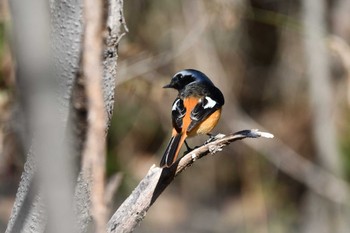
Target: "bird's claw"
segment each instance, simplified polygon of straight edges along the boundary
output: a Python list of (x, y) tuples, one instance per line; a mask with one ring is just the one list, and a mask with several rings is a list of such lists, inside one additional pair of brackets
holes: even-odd
[(206, 140), (204, 144), (207, 144), (222, 138), (226, 136), (225, 135), (220, 133), (216, 135), (208, 134), (209, 138), (210, 139)]

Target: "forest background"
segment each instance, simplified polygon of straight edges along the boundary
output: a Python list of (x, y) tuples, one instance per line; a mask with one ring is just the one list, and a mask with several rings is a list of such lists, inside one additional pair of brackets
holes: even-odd
[[(247, 128), (264, 129), (276, 135), (274, 140), (253, 140), (234, 143), (215, 156), (202, 159), (177, 178), (152, 207), (136, 232), (200, 232), (345, 232), (350, 229), (348, 193), (348, 182), (350, 178), (350, 46), (350, 0), (320, 1), (232, 0), (199, 1), (146, 0), (128, 1), (124, 3), (125, 18), (129, 31), (122, 39), (119, 46), (118, 71), (114, 113), (108, 136), (107, 159), (107, 175), (123, 174), (122, 183), (116, 194), (112, 209), (116, 209), (143, 177), (152, 164), (158, 164), (170, 136), (170, 106), (177, 92), (160, 88), (178, 71), (185, 68), (194, 68), (206, 73), (224, 93), (226, 101), (223, 112), (223, 118), (214, 132), (227, 134)], [(1, 1), (0, 30), (0, 232), (5, 230), (12, 207), (25, 160), (16, 149), (16, 134), (10, 126), (16, 88), (14, 76), (14, 62), (10, 49), (11, 41), (7, 35), (11, 27), (11, 19), (6, 1)], [(204, 136), (189, 140), (190, 146), (199, 145), (208, 138)], [(336, 182), (342, 183), (341, 187), (333, 186)], [(310, 166), (317, 169), (306, 170)]]

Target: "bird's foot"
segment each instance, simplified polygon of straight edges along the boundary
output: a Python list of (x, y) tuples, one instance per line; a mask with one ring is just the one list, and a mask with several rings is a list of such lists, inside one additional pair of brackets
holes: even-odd
[(216, 135), (211, 134), (207, 134), (209, 137), (209, 139), (205, 141), (204, 145), (205, 144), (207, 144), (222, 138), (226, 136), (225, 135), (220, 133)]
[(191, 148), (188, 144), (186, 140), (184, 142), (187, 150), (184, 152), (185, 154), (189, 153), (195, 149), (196, 148)]

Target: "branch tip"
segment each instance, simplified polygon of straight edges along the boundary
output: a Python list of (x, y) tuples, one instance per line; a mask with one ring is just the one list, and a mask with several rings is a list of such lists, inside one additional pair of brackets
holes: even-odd
[(274, 138), (274, 135), (268, 132), (263, 132), (258, 130), (260, 129), (253, 129), (249, 130), (243, 130), (236, 133), (234, 134), (237, 135), (243, 135), (244, 137), (257, 138), (261, 137), (266, 138)]
[(274, 138), (274, 135), (268, 132), (264, 132), (257, 130), (256, 134), (257, 133), (259, 136), (260, 134), (260, 137), (268, 138), (269, 139)]

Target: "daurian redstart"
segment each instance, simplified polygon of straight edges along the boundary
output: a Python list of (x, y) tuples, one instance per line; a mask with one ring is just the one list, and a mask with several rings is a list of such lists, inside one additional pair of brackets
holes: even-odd
[(184, 141), (187, 147), (186, 138), (195, 136), (199, 134), (209, 134), (214, 127), (216, 126), (221, 115), (222, 106), (224, 105), (224, 97), (220, 90), (216, 87), (208, 77), (200, 71), (192, 69), (185, 69), (175, 74), (168, 85), (164, 86), (164, 88), (173, 88), (178, 91), (178, 95), (172, 106), (172, 136), (165, 151), (160, 163), (160, 167), (170, 167), (176, 160)]

